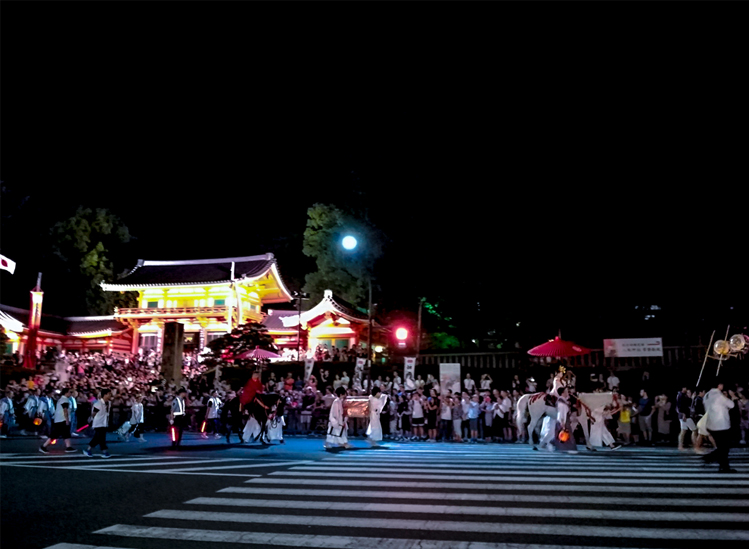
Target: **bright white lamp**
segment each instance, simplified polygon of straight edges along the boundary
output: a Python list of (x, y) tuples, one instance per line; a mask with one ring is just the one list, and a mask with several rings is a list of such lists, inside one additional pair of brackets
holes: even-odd
[(342, 246), (347, 250), (353, 250), (357, 245), (357, 241), (355, 237), (348, 235), (350, 236), (345, 236), (342, 241)]

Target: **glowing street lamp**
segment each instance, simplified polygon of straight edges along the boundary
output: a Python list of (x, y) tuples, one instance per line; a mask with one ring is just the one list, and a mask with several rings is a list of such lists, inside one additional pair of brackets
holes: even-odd
[[(371, 274), (368, 280), (369, 292), (368, 315), (368, 333), (367, 356), (368, 354), (367, 363), (367, 367), (371, 369), (372, 345), (372, 285)], [(342, 238), (341, 244), (345, 250), (350, 251), (354, 250), (357, 247), (358, 243), (357, 239), (351, 235), (347, 235)]]
[(356, 238), (354, 236), (348, 235), (343, 238), (342, 243), (343, 248), (350, 251), (351, 250), (355, 249), (358, 243)]

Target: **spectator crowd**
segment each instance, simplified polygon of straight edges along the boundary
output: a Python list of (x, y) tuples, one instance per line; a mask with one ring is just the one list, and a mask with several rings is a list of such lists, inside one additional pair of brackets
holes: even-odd
[[(76, 401), (70, 433), (74, 436), (89, 436), (85, 429), (92, 405), (105, 387), (112, 391), (109, 430), (116, 430), (131, 418), (133, 407), (142, 403), (145, 431), (166, 431), (172, 402), (180, 388), (187, 388), (188, 430), (218, 437), (226, 433), (226, 413), (237, 399), (237, 389), (224, 382), (210, 386), (205, 366), (192, 356), (184, 356), (182, 385), (178, 387), (162, 378), (160, 366), (161, 357), (152, 352), (128, 356), (109, 356), (93, 353), (71, 353), (58, 355), (56, 372), (37, 373), (18, 380), (5, 380), (0, 405), (2, 436), (50, 436), (55, 403), (64, 387), (71, 388), (68, 397)], [(475, 381), (469, 373), (460, 381), (460, 389), (444, 387), (431, 374), (403, 380), (398, 373), (378, 376), (370, 382), (389, 397), (380, 417), (385, 439), (400, 441), (475, 443), (517, 443), (526, 441), (527, 434), (519, 431), (516, 422), (517, 404), (522, 395), (550, 389), (554, 375), (552, 371), (543, 385), (531, 376), (514, 375), (500, 382), (485, 373)], [(692, 446), (699, 451), (710, 443), (709, 434), (696, 428), (705, 410), (701, 402), (704, 391), (676, 384), (667, 391), (653, 392), (647, 371), (627, 384), (633, 391), (620, 392), (622, 384), (613, 370), (607, 376), (595, 370), (582, 384), (585, 392), (612, 392), (617, 394), (617, 406), (608, 409), (604, 417), (607, 427), (623, 444)], [(366, 396), (370, 391), (369, 381), (357, 371), (351, 376), (341, 368), (344, 364), (325, 366), (325, 362), (342, 362), (354, 360), (361, 350), (331, 350), (320, 346), (314, 354), (322, 363), (306, 381), (301, 375), (283, 374), (278, 365), (264, 369), (264, 391), (277, 393), (285, 399), (284, 416), (287, 434), (325, 436), (329, 412), (338, 387), (343, 387), (349, 396)], [(734, 411), (737, 443), (745, 444), (749, 421), (749, 402), (742, 387), (727, 387), (724, 394), (738, 403)], [(363, 435), (368, 423), (368, 418), (349, 418), (349, 436)], [(207, 413), (215, 405), (221, 412)], [(582, 443), (582, 434), (579, 430), (575, 434)], [(574, 376), (569, 385), (576, 390)]]

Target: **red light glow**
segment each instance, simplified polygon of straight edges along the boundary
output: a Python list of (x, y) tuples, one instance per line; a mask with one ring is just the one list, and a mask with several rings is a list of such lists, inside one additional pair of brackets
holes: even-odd
[(396, 334), (395, 334), (397, 339), (402, 341), (408, 338), (408, 330), (404, 328), (399, 328), (396, 330)]

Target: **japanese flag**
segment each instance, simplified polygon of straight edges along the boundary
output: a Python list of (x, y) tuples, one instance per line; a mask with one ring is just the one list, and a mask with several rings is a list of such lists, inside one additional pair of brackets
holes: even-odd
[(9, 271), (12, 275), (15, 270), (16, 264), (15, 262), (0, 254), (0, 269)]

